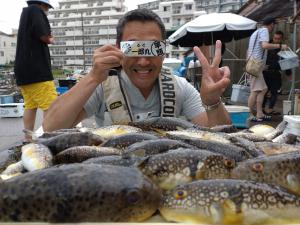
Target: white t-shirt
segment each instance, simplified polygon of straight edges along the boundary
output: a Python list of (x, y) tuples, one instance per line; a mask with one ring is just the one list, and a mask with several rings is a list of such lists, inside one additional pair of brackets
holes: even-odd
[[(269, 32), (267, 28), (263, 27), (255, 31), (251, 36), (249, 42), (248, 51), (248, 55), (247, 59), (250, 56), (252, 56), (257, 59), (262, 59), (266, 58), (267, 53), (266, 55), (267, 50), (264, 51), (263, 47), (262, 49), (262, 42), (269, 42)], [(255, 46), (253, 48), (253, 46), (255, 42)]]
[[(126, 92), (134, 118), (136, 121), (140, 116), (145, 114), (145, 113), (151, 117), (155, 117), (159, 116), (160, 108), (160, 103), (159, 88), (158, 83), (154, 87), (152, 91), (147, 99), (144, 98), (139, 89), (134, 86), (122, 69), (121, 76), (121, 82), (123, 87)], [(194, 117), (200, 113), (205, 111), (202, 105), (200, 94), (186, 79), (181, 77), (175, 76), (177, 83), (178, 90), (176, 90), (176, 117), (185, 116), (188, 120)], [(103, 98), (103, 89), (101, 83), (88, 100), (84, 107), (88, 117), (95, 115), (95, 119), (98, 126), (103, 126), (104, 122), (104, 114), (106, 110), (105, 102)]]

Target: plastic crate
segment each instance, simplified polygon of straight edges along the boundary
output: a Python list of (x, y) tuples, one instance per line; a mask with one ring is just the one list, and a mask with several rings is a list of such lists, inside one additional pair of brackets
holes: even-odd
[(0, 104), (3, 104), (14, 103), (14, 96), (12, 95), (0, 95)]
[(70, 89), (67, 87), (57, 87), (56, 90), (59, 96), (60, 95), (61, 95), (68, 91)]
[(299, 64), (298, 55), (289, 48), (286, 50), (284, 50), (277, 53), (277, 54), (282, 58), (278, 61), (281, 68), (281, 70), (285, 70), (294, 68), (299, 66)]
[(248, 100), (250, 93), (250, 87), (245, 85), (235, 84), (233, 84), (232, 87), (231, 101), (233, 102), (246, 103), (248, 102)]
[(286, 70), (294, 68), (299, 66), (299, 62), (298, 57), (292, 57), (294, 58), (290, 58), (282, 59), (278, 61), (280, 66), (281, 70)]
[(244, 106), (230, 105), (225, 105), (225, 107), (227, 110), (229, 114), (232, 121), (232, 124), (238, 128), (249, 128), (249, 120), (250, 112), (249, 107)]
[(22, 117), (24, 113), (24, 103), (10, 103), (6, 104), (0, 104), (0, 117)]
[(298, 115), (284, 115), (284, 118), (282, 119), (288, 123), (286, 129), (285, 128), (284, 133), (291, 133), (295, 135), (300, 136), (300, 116)]

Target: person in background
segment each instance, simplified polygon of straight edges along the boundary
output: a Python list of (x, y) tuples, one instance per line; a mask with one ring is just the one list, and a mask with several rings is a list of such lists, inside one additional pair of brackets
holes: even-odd
[[(251, 36), (249, 42), (248, 48), (247, 57), (251, 56), (257, 59), (263, 59), (266, 63), (266, 56), (267, 50), (272, 49), (286, 49), (288, 45), (277, 43), (269, 43), (269, 34), (273, 29), (276, 23), (276, 19), (272, 17), (266, 17), (263, 21), (263, 26), (255, 31)], [(250, 82), (250, 95), (248, 99), (248, 108), (249, 106), (251, 116), (250, 117), (252, 122), (260, 122), (268, 120), (271, 120), (272, 117), (263, 113), (263, 103), (264, 97), (268, 89), (261, 70), (261, 74), (257, 77), (252, 76)]]
[[(35, 124), (37, 109), (39, 108), (43, 110), (44, 117), (48, 109), (52, 102), (56, 99), (57, 95), (56, 88), (51, 68), (50, 52), (49, 51), (48, 44), (54, 43), (54, 38), (51, 34), (50, 25), (47, 16), (49, 8), (53, 8), (48, 0), (27, 0), (28, 7), (23, 8), (20, 19), (18, 33), (14, 72), (15, 72), (16, 84), (19, 86), (24, 99), (25, 107), (23, 118), (24, 128), (33, 131)], [(25, 134), (25, 141), (30, 141), (30, 137)]]
[[(274, 111), (274, 107), (276, 103), (278, 94), (279, 89), (280, 90), (282, 83), (282, 74), (280, 66), (278, 62), (281, 58), (276, 54), (280, 51), (279, 47), (278, 49), (273, 49), (268, 51), (265, 70), (263, 72), (264, 78), (266, 83), (268, 87), (268, 91), (265, 96), (263, 104), (263, 106), (265, 114), (272, 115), (279, 115), (282, 113)], [(272, 41), (271, 39), (270, 43), (278, 44), (282, 44), (283, 39), (284, 35), (282, 31), (276, 31), (273, 36)], [(292, 72), (291, 70), (286, 70), (285, 73), (289, 78)], [(268, 101), (268, 108), (266, 108), (266, 107)]]
[(194, 51), (201, 63), (203, 71), (200, 93), (182, 77), (172, 75), (168, 68), (162, 67), (165, 51), (165, 45), (166, 33), (164, 25), (159, 16), (150, 10), (142, 8), (127, 12), (119, 21), (117, 28), (117, 38), (116, 46), (107, 44), (95, 50), (93, 57), (93, 66), (88, 74), (68, 92), (58, 97), (51, 106), (43, 122), (43, 131), (51, 131), (63, 128), (71, 128), (86, 118), (94, 115), (98, 126), (104, 126), (104, 114), (107, 109), (112, 121), (116, 124), (142, 120), (151, 117), (177, 117), (184, 116), (193, 123), (205, 126), (211, 126), (231, 123), (230, 117), (220, 98), (230, 82), (230, 72), (228, 67), (219, 68), (221, 57), (221, 42), (217, 41), (215, 55), (211, 66), (198, 47), (194, 47)]

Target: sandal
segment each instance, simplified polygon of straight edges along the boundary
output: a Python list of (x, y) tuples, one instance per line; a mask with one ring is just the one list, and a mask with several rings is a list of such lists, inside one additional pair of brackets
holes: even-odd
[(281, 113), (276, 111), (273, 111), (269, 114), (274, 115), (281, 115)]
[(251, 120), (253, 122), (261, 122), (265, 119), (262, 118), (252, 117)]
[(281, 113), (276, 111), (267, 112), (263, 110), (263, 113), (267, 115), (281, 115)]
[(270, 115), (264, 115), (263, 118), (259, 118), (265, 121), (271, 121), (272, 120), (272, 116)]

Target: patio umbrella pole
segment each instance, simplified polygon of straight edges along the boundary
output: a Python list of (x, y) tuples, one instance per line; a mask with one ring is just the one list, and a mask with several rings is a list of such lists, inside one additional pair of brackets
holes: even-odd
[[(291, 87), (288, 99), (291, 101), (291, 115), (294, 115), (294, 111), (295, 97), (295, 68), (293, 68), (292, 71), (292, 80)], [(296, 37), (297, 25), (295, 21), (294, 20), (293, 33), (293, 45), (292, 47), (294, 52), (296, 49)], [(294, 0), (294, 17), (296, 16), (297, 12), (297, 2), (298, 1)]]

